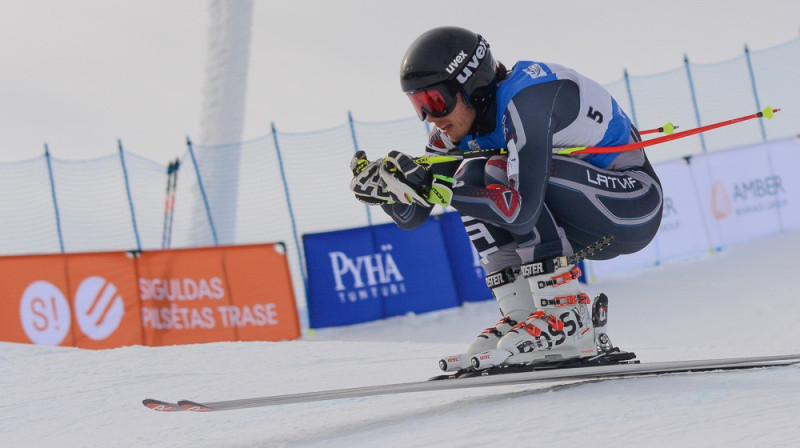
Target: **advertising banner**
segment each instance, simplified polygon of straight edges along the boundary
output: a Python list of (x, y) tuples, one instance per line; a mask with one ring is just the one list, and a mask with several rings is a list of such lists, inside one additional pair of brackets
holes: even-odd
[(138, 254), (138, 258), (129, 253), (119, 252), (0, 257), (0, 280), (4, 286), (0, 302), (0, 340), (14, 342), (99, 349), (141, 344), (158, 345), (241, 340), (271, 340), (294, 339), (301, 335), (286, 259), (280, 244), (158, 251)]
[(73, 331), (74, 346), (96, 349), (139, 344), (143, 343), (137, 287), (135, 272), (135, 260), (130, 254), (123, 252), (103, 253), (72, 254), (65, 256), (71, 295), (74, 327), (78, 331)]
[(425, 312), (459, 305), (447, 254), (438, 220), (432, 218), (412, 231), (400, 230), (394, 223), (340, 231), (303, 235), (308, 273), (308, 307), (310, 328), (318, 328), (354, 324), (412, 312)]
[(708, 224), (710, 238), (714, 247), (722, 248), (779, 232), (781, 228), (781, 210), (788, 205), (790, 199), (785, 186), (786, 178), (793, 175), (788, 168), (775, 166), (770, 159), (770, 152), (762, 145), (757, 145), (692, 157), (692, 167), (705, 220)]
[(72, 326), (73, 322), (69, 297), (69, 292), (64, 257), (59, 255), (35, 257), (0, 257), (0, 280), (3, 286), (3, 296), (0, 302), (0, 315), (2, 319), (0, 326), (0, 340), (12, 342), (29, 342), (45, 345), (73, 345)]
[(591, 279), (601, 278), (610, 275), (632, 271), (656, 265), (667, 260), (707, 253), (712, 248), (707, 227), (695, 188), (692, 169), (684, 159), (657, 164), (655, 168), (662, 185), (664, 201), (662, 219), (658, 232), (652, 242), (642, 250), (636, 253), (622, 256), (606, 261), (587, 261)]
[(398, 292), (405, 288), (405, 279), (396, 268), (392, 255), (386, 251), (377, 251), (374, 233), (367, 227), (346, 230), (303, 235), (303, 241), (308, 276), (307, 301), (310, 328), (319, 328), (353, 324), (381, 319), (385, 316), (382, 293)]
[[(385, 311), (387, 317), (401, 315), (411, 312), (420, 313), (459, 306), (460, 304), (454, 283), (454, 278), (439, 221), (436, 217), (431, 217), (423, 224), (411, 231), (403, 230), (393, 224), (382, 225), (374, 227), (375, 235), (381, 252), (386, 254), (391, 253), (400, 277), (405, 279), (397, 286), (403, 290), (402, 294), (392, 294), (384, 295)], [(388, 262), (383, 266), (389, 266)]]
[(631, 271), (673, 259), (694, 256), (791, 229), (800, 229), (800, 177), (794, 173), (800, 164), (800, 143), (795, 139), (783, 139), (760, 144), (694, 156), (687, 162), (680, 160), (657, 164), (655, 168), (664, 189), (664, 213), (659, 231), (654, 241), (641, 252), (607, 261), (588, 263), (592, 278), (601, 278), (608, 275)]
[(0, 280), (4, 286), (0, 309), (2, 313), (2, 323), (0, 327), (0, 339), (5, 341), (52, 345), (76, 346), (86, 348), (108, 348), (142, 343), (142, 339), (135, 277), (134, 260), (125, 253), (106, 253), (5, 257), (0, 257)]
[(768, 142), (763, 145), (769, 153), (770, 161), (776, 172), (780, 176), (781, 186), (785, 192), (784, 200), (778, 211), (781, 226), (780, 231), (800, 228), (800, 177), (796, 173), (800, 165), (800, 141), (793, 138)]
[(654, 241), (657, 248), (657, 262), (708, 253), (713, 247), (710, 238), (707, 224), (703, 218), (702, 202), (698, 197), (692, 170), (689, 164), (683, 158), (674, 161), (658, 164), (657, 172), (662, 184), (664, 199), (663, 211), (661, 225)]
[(593, 282), (599, 279), (612, 275), (631, 272), (656, 265), (658, 262), (657, 244), (653, 240), (649, 245), (636, 253), (623, 255), (607, 260), (584, 260), (583, 263), (585, 267), (584, 276), (588, 282)]
[(460, 214), (455, 212), (451, 212), (440, 215), (440, 223), (455, 282), (459, 299), (462, 303), (488, 300), (492, 299), (492, 295), (485, 281), (486, 272), (480, 263), (480, 257), (470, 240), (462, 222)]
[(285, 256), (280, 245), (252, 245), (145, 252), (140, 255), (138, 262), (139, 285), (145, 343), (149, 345), (165, 345), (223, 341), (296, 339), (300, 334), (297, 313)]

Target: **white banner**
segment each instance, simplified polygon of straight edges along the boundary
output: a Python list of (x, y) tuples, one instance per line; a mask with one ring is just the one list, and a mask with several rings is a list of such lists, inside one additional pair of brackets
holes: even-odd
[(668, 260), (686, 257), (708, 252), (711, 246), (695, 187), (691, 169), (684, 159), (679, 159), (658, 164), (654, 167), (662, 185), (664, 196), (664, 208), (661, 225), (655, 238), (647, 247), (638, 253), (622, 256), (606, 261), (590, 261), (586, 263), (590, 280), (619, 273), (628, 272), (656, 265)]
[(800, 176), (797, 172), (800, 168), (800, 142), (796, 139), (784, 139), (765, 144), (769, 154), (770, 160), (781, 180), (781, 184), (786, 193), (781, 197), (785, 199), (778, 211), (779, 218), (782, 231), (800, 228)]
[(588, 279), (592, 281), (606, 276), (634, 271), (670, 260), (695, 256), (787, 230), (800, 228), (800, 176), (797, 172), (800, 167), (800, 142), (792, 138), (694, 156), (687, 162), (681, 159), (654, 165), (662, 184), (664, 193), (664, 211), (660, 228), (653, 242), (640, 252), (606, 261), (587, 262)]
[(771, 144), (750, 146), (693, 157), (691, 166), (695, 176), (700, 200), (704, 203), (703, 214), (708, 226), (712, 244), (719, 249), (768, 235), (778, 233), (781, 229), (781, 209), (787, 207), (789, 199), (784, 181), (796, 166), (776, 166), (771, 159), (771, 152), (767, 149), (772, 145), (777, 145), (781, 142)]
[(702, 209), (703, 203), (698, 197), (691, 166), (683, 159), (657, 165), (656, 171), (662, 183), (664, 194), (664, 207), (661, 225), (654, 242), (659, 248), (659, 262), (707, 253), (712, 249), (709, 231), (703, 217)]

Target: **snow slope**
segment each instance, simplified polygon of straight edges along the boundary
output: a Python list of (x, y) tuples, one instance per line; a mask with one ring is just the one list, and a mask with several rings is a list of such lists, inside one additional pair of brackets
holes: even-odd
[[(436, 361), (443, 355), (460, 351), (475, 334), (498, 318), (494, 303), (485, 302), (454, 309), (343, 328), (319, 330), (313, 336), (290, 342), (223, 343), (166, 347), (130, 347), (101, 351), (0, 343), (0, 445), (34, 447), (158, 447), (389, 446), (467, 447), (481, 445), (659, 447), (800, 447), (800, 366), (751, 371), (677, 375), (573, 384), (513, 386), (365, 398), (208, 414), (151, 412), (139, 403), (143, 398), (217, 400), (420, 380), (438, 373)], [(790, 232), (733, 248), (698, 260), (676, 263), (588, 286), (588, 293), (603, 291), (610, 296), (610, 334), (617, 345), (636, 352), (643, 361), (659, 361), (800, 353), (800, 304), (797, 300), (793, 249), (800, 247), (800, 232)]]

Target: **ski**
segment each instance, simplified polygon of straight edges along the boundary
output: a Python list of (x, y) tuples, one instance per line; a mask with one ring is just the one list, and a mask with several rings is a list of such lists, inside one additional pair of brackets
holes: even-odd
[(154, 399), (146, 399), (142, 402), (145, 407), (150, 409), (162, 412), (172, 412), (182, 410), (177, 403), (172, 403)]
[[(527, 364), (503, 364), (482, 369), (477, 369), (470, 367), (461, 369), (430, 378), (430, 380), (449, 380), (462, 378), (538, 371), (606, 365), (629, 364), (639, 363), (634, 352), (621, 351), (617, 346), (610, 350), (592, 357), (579, 359), (574, 359)], [(443, 359), (439, 361), (441, 370), (447, 371), (447, 360)]]
[(174, 403), (151, 399), (143, 400), (143, 404), (150, 409), (163, 412), (185, 411), (208, 412), (284, 405), (342, 399), (405, 393), (538, 383), (624, 378), (675, 373), (702, 372), (749, 369), (791, 365), (800, 363), (800, 354), (792, 355), (701, 360), (643, 363), (627, 363), (571, 368), (563, 368), (466, 377), (451, 379), (390, 384), (251, 398), (206, 402), (183, 400)]

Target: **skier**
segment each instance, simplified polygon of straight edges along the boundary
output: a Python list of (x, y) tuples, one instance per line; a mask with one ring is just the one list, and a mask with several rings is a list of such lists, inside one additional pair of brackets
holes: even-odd
[[(488, 275), (486, 279), (503, 317), (476, 337), (464, 354), (449, 358), (457, 368), (467, 367), (470, 359), (513, 364), (590, 358), (613, 348), (605, 331), (607, 299), (602, 293), (593, 302), (579, 287), (580, 268), (574, 263), (581, 254), (597, 261), (639, 251), (652, 240), (660, 224), (663, 200), (661, 185), (643, 150), (607, 154), (555, 155), (556, 149), (580, 146), (614, 146), (642, 140), (627, 115), (603, 87), (573, 70), (557, 64), (528, 61), (517, 62), (510, 71), (494, 59), (485, 38), (471, 31), (455, 27), (438, 27), (421, 34), (409, 47), (400, 66), (401, 86), (421, 119), (433, 124), (425, 155), (457, 155), (472, 151), (506, 149), (504, 154), (423, 165), (408, 155), (392, 150), (386, 157), (370, 163), (360, 151), (350, 164), (354, 174), (350, 187), (360, 201), (382, 207), (402, 229), (412, 229), (427, 220), (435, 204), (452, 207), (459, 212)], [(598, 252), (598, 240), (611, 243)]]

